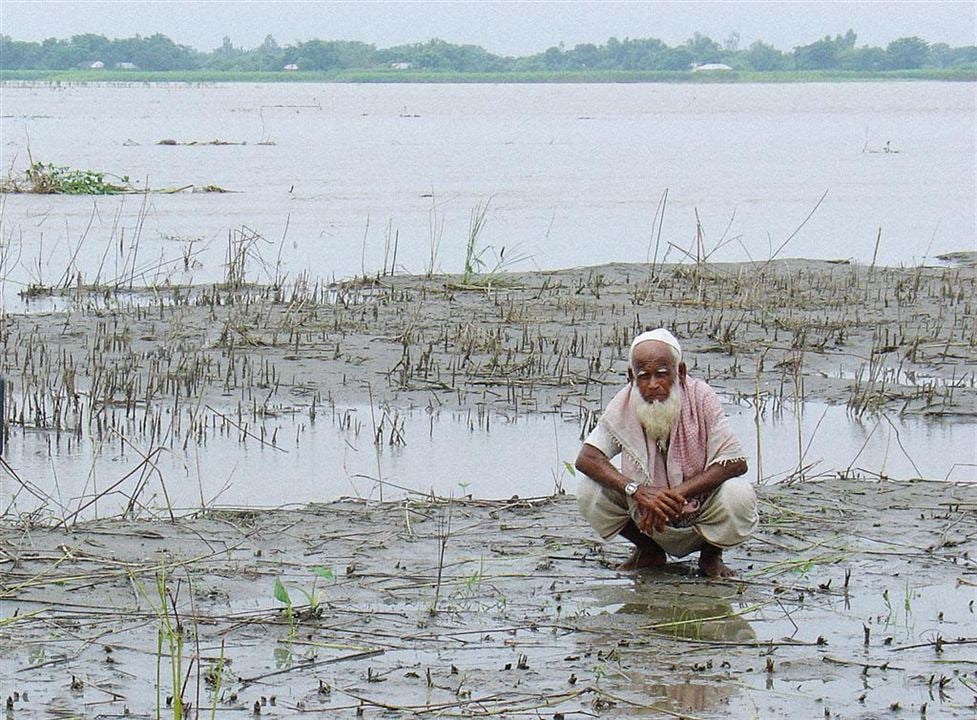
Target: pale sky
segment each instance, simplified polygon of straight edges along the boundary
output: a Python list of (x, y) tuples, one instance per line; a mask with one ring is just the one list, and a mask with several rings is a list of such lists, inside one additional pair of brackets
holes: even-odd
[(781, 0), (766, 2), (751, 0), (559, 1), (542, 2), (482, 0), (433, 2), (428, 0), (379, 1), (279, 0), (0, 0), (0, 32), (18, 40), (39, 40), (91, 32), (113, 38), (162, 33), (178, 43), (209, 51), (219, 46), (226, 34), (236, 46), (251, 49), (271, 33), (281, 45), (312, 39), (365, 41), (383, 47), (438, 38), (451, 42), (477, 44), (496, 54), (523, 55), (539, 52), (562, 42), (568, 47), (585, 42), (602, 44), (610, 37), (656, 37), (674, 46), (699, 31), (721, 42), (737, 31), (742, 48), (759, 38), (785, 50), (854, 28), (860, 45), (882, 46), (899, 37), (916, 35), (929, 42), (944, 42), (954, 46), (977, 44), (977, 3), (972, 0), (824, 0)]

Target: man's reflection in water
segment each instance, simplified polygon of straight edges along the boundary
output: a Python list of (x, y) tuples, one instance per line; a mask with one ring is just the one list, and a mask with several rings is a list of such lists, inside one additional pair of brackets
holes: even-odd
[(615, 613), (642, 616), (648, 620), (641, 624), (641, 629), (675, 637), (683, 637), (696, 640), (736, 642), (749, 642), (757, 639), (754, 630), (744, 618), (736, 613), (730, 602), (720, 595), (697, 594), (669, 598), (667, 594), (640, 602), (624, 603)]
[[(701, 711), (716, 707), (729, 699), (733, 692), (732, 688), (726, 685), (693, 683), (689, 682), (671, 685), (645, 685), (636, 687), (648, 697), (660, 697), (665, 699), (655, 704), (664, 709), (671, 708), (686, 711)], [(648, 712), (655, 713), (650, 708)]]
[[(717, 642), (750, 642), (756, 639), (755, 631), (732, 605), (740, 599), (734, 586), (678, 581), (654, 573), (635, 577), (632, 585), (604, 586), (595, 591), (596, 607), (605, 611), (582, 620), (591, 630), (610, 630), (621, 639), (641, 637), (647, 641), (656, 634), (680, 638)], [(716, 681), (715, 675), (706, 670), (701, 682), (691, 682), (672, 668), (681, 661), (642, 663), (635, 656), (628, 669), (630, 696), (640, 695), (643, 701), (635, 698), (639, 705), (694, 711), (713, 708), (729, 700), (734, 691), (733, 687)], [(634, 651), (655, 655), (656, 651), (653, 644)], [(664, 639), (668, 644), (668, 653), (683, 651)], [(707, 655), (696, 655), (706, 662)], [(669, 676), (673, 676), (675, 681), (669, 683)]]

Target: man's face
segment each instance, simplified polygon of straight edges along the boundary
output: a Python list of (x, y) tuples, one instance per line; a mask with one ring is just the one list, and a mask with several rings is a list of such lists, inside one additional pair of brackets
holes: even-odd
[(635, 347), (631, 366), (628, 372), (629, 380), (633, 381), (643, 399), (650, 404), (667, 400), (674, 384), (684, 376), (684, 364), (680, 365), (676, 363), (670, 347), (666, 343), (651, 340), (640, 343)]

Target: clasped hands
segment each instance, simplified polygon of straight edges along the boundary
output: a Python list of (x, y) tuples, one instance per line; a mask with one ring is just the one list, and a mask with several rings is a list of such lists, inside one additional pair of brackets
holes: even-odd
[(633, 498), (638, 507), (637, 520), (638, 529), (644, 534), (649, 535), (654, 531), (659, 533), (664, 531), (668, 523), (678, 518), (682, 515), (687, 502), (683, 494), (676, 489), (668, 488), (654, 488), (648, 485), (641, 485)]

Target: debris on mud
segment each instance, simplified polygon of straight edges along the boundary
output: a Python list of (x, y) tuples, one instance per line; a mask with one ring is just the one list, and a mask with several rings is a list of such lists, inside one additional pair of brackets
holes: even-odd
[[(694, 577), (694, 563), (674, 562), (662, 570), (623, 575), (612, 568), (627, 555), (623, 544), (595, 542), (567, 496), (490, 501), (456, 500), (417, 496), (384, 505), (353, 501), (273, 509), (215, 509), (171, 522), (93, 521), (56, 529), (5, 524), (0, 531), (0, 684), (4, 697), (19, 693), (15, 717), (85, 714), (97, 702), (100, 714), (171, 715), (174, 699), (205, 712), (252, 711), (281, 718), (321, 710), (380, 717), (393, 713), (468, 716), (610, 717), (865, 716), (886, 715), (895, 704), (913, 716), (972, 717), (977, 693), (974, 606), (977, 571), (977, 484), (833, 481), (761, 487), (763, 522), (756, 538), (727, 555), (740, 577), (724, 583)], [(291, 599), (284, 606), (279, 584)]]

